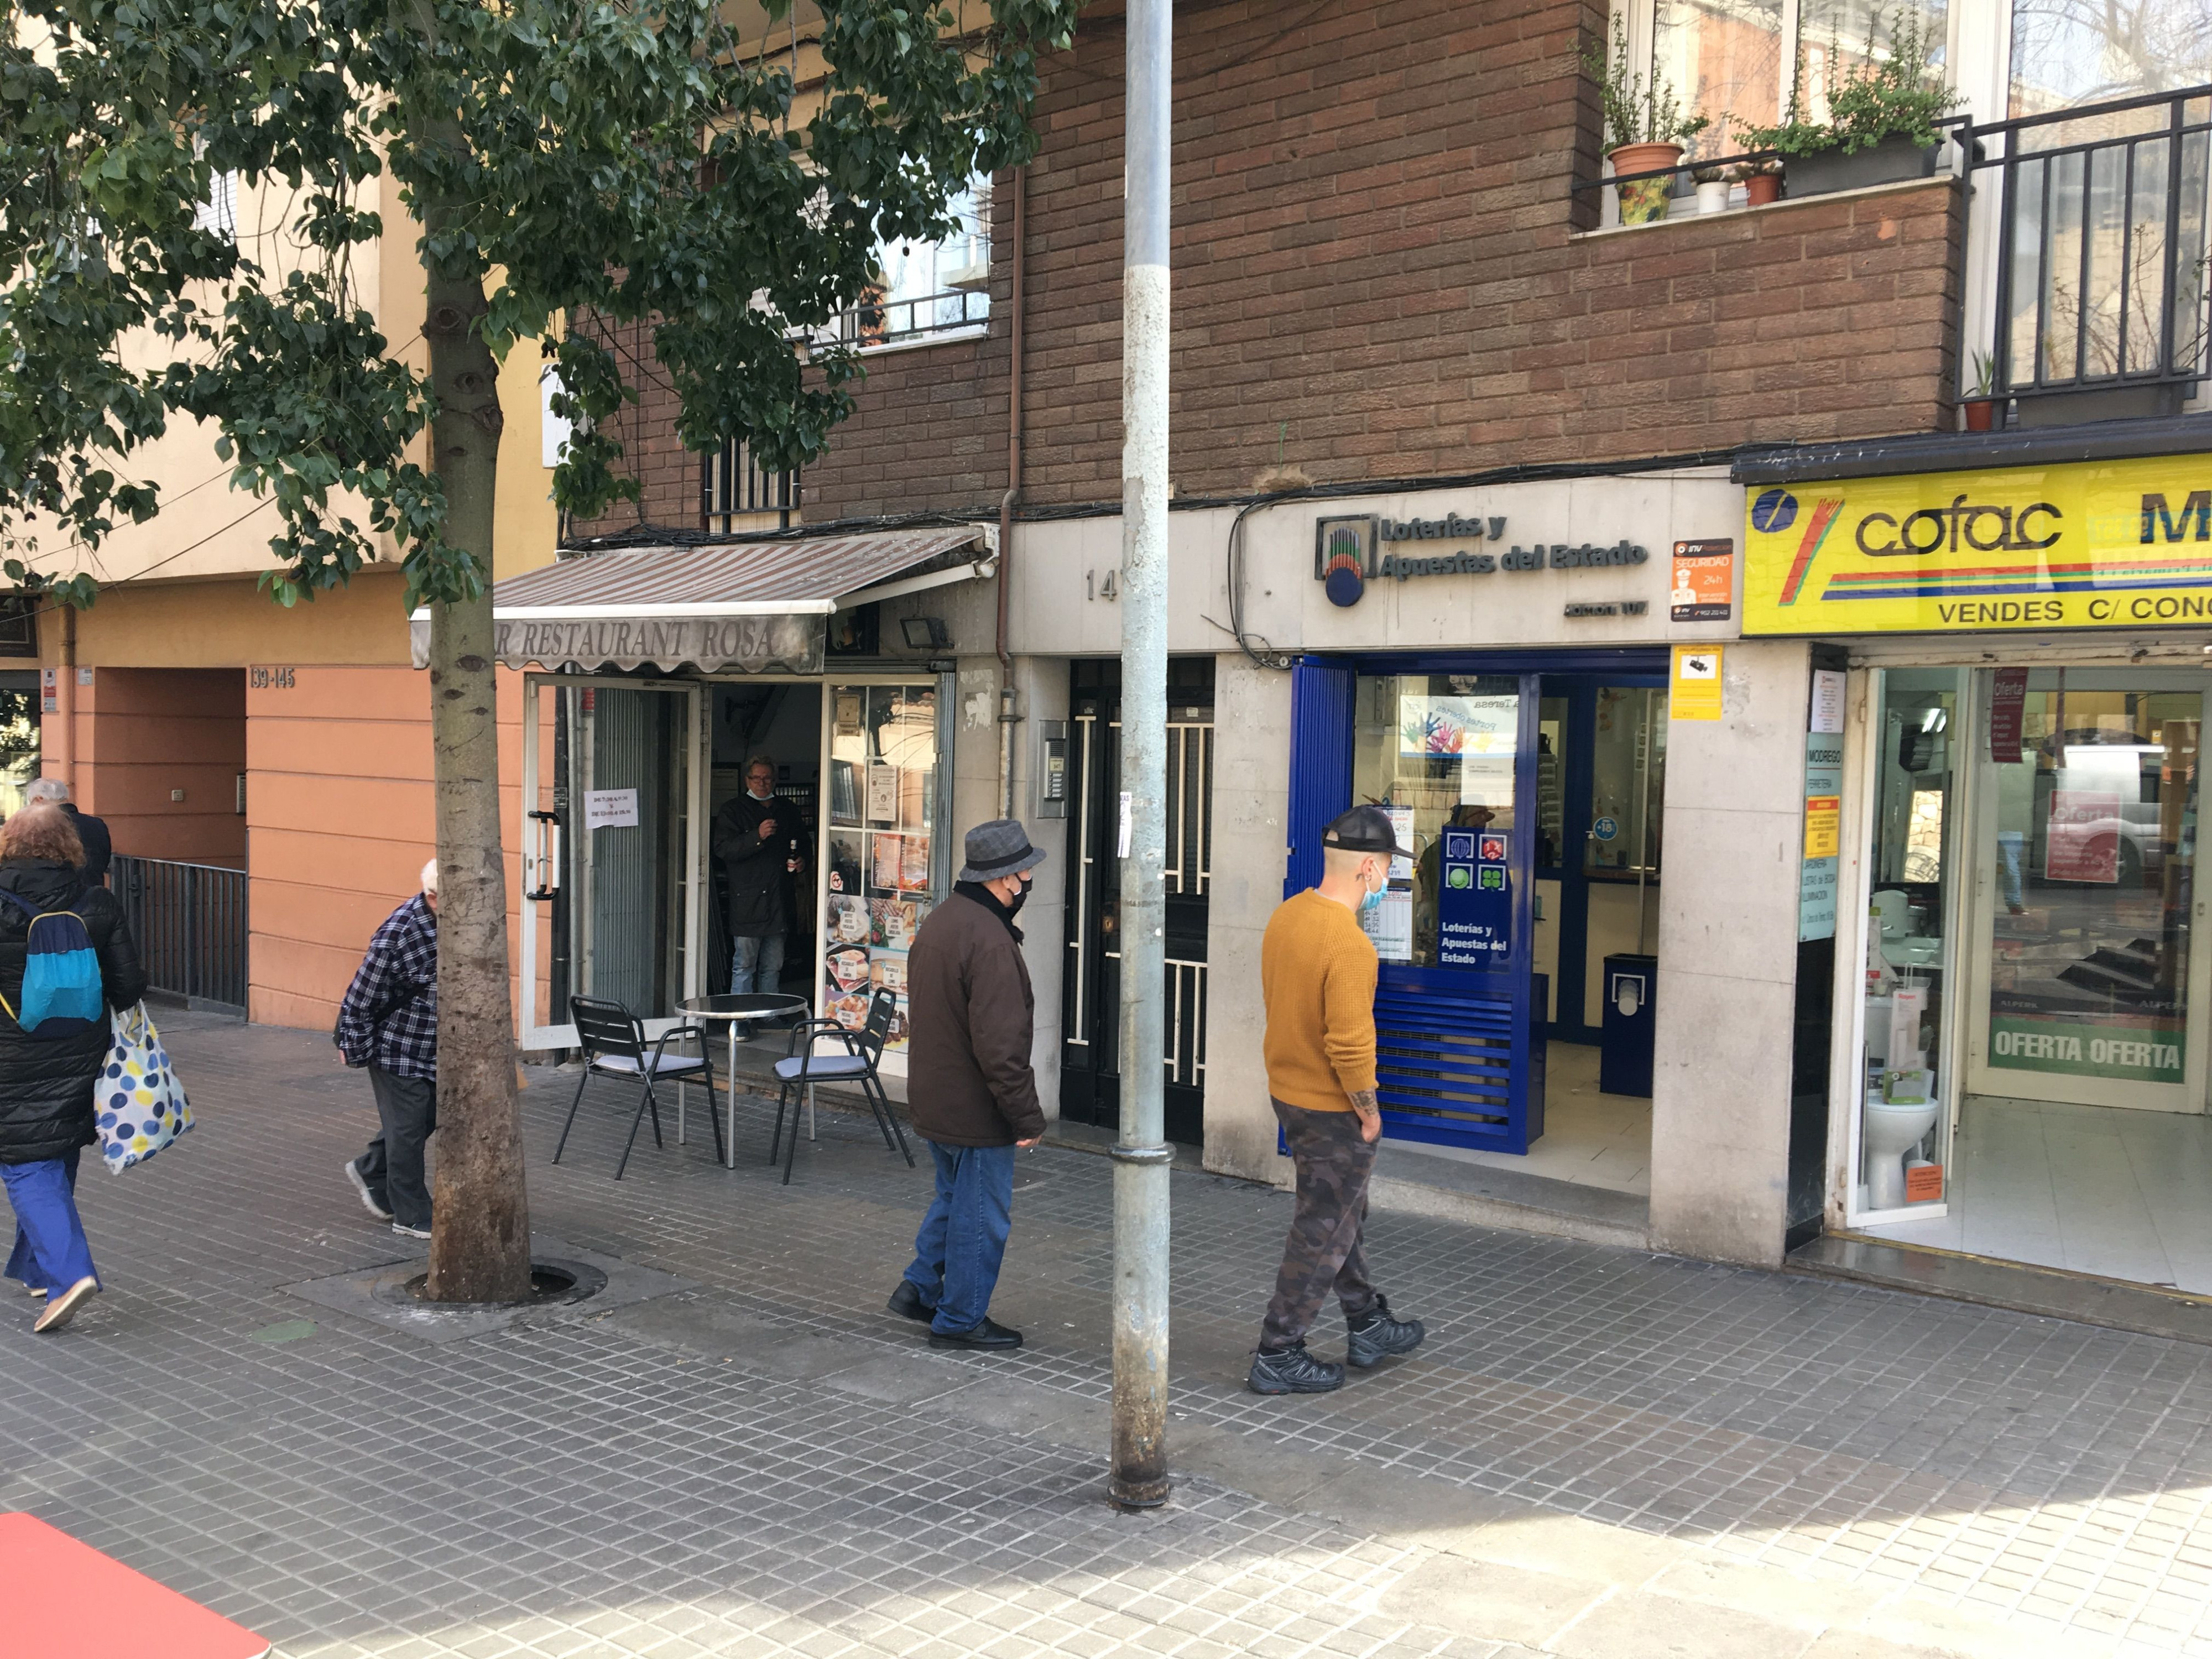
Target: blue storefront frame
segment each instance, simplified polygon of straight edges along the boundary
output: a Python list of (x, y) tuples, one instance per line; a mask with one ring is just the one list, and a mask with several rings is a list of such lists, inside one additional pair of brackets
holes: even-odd
[(1540, 681), (1547, 675), (1663, 675), (1668, 670), (1665, 647), (1545, 652), (1396, 653), (1304, 656), (1294, 665), (1285, 897), (1318, 884), (1322, 872), (1321, 831), (1352, 802), (1356, 687), (1361, 675), (1457, 674), (1516, 677), (1520, 687), (1515, 773), (1516, 823), (1524, 828), (1509, 838), (1511, 950), (1505, 969), (1484, 970), (1381, 964), (1376, 997), (1378, 1095), (1388, 1138), (1520, 1154), (1543, 1133), (1547, 985), (1533, 969), (1535, 836), (1527, 830), (1536, 800)]

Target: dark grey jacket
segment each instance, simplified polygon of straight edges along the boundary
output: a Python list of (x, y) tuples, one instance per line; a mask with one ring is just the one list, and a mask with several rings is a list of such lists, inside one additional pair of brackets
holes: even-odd
[(909, 1109), (918, 1133), (946, 1146), (997, 1146), (1041, 1135), (1046, 1127), (1031, 1066), (1035, 1000), (1018, 932), (1000, 906), (982, 889), (963, 883), (923, 921), (911, 948), (908, 965), (910, 1030), (908, 1085)]
[[(761, 802), (746, 793), (725, 804), (714, 817), (710, 850), (724, 865), (727, 885), (727, 924), (732, 938), (768, 938), (787, 933), (791, 926), (790, 882), (785, 861), (803, 855), (803, 818), (798, 805), (775, 796)], [(773, 821), (774, 834), (763, 836), (760, 825)]]
[[(96, 1139), (92, 1084), (106, 1060), (111, 1034), (103, 1027), (53, 1041), (23, 1033), (6, 1011), (0, 1010), (0, 1164), (21, 1164), (57, 1158)], [(106, 999), (112, 1008), (126, 1008), (143, 996), (147, 984), (121, 905), (106, 888), (85, 886), (81, 872), (55, 862), (0, 863), (0, 884), (40, 912), (76, 908), (97, 952)], [(14, 905), (0, 902), (0, 994), (10, 1007), (20, 1006), (30, 919)]]

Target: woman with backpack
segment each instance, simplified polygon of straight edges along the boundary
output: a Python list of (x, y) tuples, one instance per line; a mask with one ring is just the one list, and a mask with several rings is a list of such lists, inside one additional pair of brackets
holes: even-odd
[[(111, 1037), (106, 1010), (129, 1008), (143, 996), (147, 984), (120, 903), (105, 887), (87, 884), (82, 844), (66, 815), (51, 804), (25, 807), (0, 825), (0, 1177), (18, 1223), (15, 1245), (3, 1272), (46, 1303), (33, 1328), (43, 1333), (61, 1328), (100, 1287), (73, 1195), (80, 1151), (96, 1141), (94, 1084), (106, 1062)], [(76, 1008), (50, 988), (67, 983), (88, 948), (98, 966), (98, 995)], [(47, 1003), (70, 1012), (45, 1012)]]

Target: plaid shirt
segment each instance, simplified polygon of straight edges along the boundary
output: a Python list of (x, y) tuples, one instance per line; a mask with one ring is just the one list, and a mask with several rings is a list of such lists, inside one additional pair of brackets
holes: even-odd
[(333, 1037), (349, 1066), (372, 1066), (397, 1076), (434, 1080), (436, 1074), (436, 984), (437, 941), (435, 915), (420, 893), (403, 903), (378, 927), (342, 1003)]

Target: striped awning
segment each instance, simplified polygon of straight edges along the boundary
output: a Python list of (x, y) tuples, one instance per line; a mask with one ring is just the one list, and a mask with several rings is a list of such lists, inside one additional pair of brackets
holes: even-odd
[[(497, 657), (509, 667), (695, 667), (709, 672), (819, 672), (828, 617), (842, 608), (931, 582), (983, 575), (991, 567), (977, 526), (958, 526), (759, 542), (617, 549), (567, 558), (500, 582), (493, 590)], [(416, 612), (410, 629), (416, 666), (427, 666), (430, 636), (428, 612)]]

